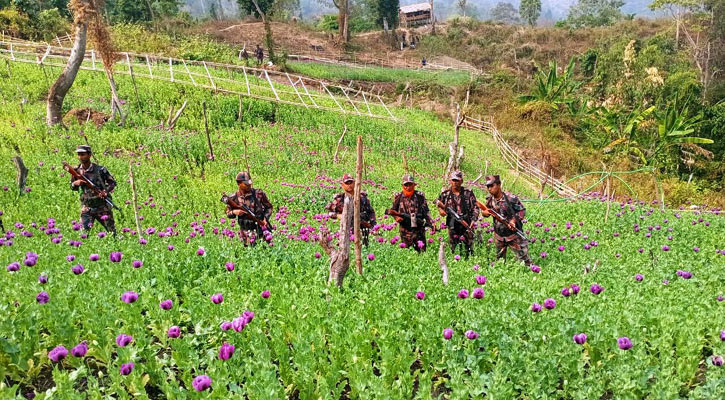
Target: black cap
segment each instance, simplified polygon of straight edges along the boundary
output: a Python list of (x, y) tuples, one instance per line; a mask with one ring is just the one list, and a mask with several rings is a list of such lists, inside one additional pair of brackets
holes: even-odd
[(490, 186), (494, 184), (499, 184), (501, 183), (499, 175), (487, 175), (485, 184), (486, 186)]
[(91, 147), (88, 145), (78, 145), (76, 151), (74, 152), (79, 153), (92, 153)]
[(250, 186), (252, 182), (250, 174), (246, 172), (241, 172), (236, 175), (236, 181), (238, 182), (242, 182)]

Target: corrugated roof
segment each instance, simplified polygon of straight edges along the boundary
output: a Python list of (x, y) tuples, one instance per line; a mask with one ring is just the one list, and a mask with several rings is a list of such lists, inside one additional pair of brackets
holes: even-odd
[(432, 8), (431, 7), (430, 3), (416, 3), (418, 4), (413, 4), (405, 6), (401, 6), (400, 8), (400, 12), (405, 13), (405, 14), (410, 13), (422, 11), (428, 11)]

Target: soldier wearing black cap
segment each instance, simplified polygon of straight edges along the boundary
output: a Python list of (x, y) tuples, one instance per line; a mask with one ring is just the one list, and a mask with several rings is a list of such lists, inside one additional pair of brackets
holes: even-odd
[[(503, 223), (494, 218), (494, 237), (497, 250), (497, 258), (505, 258), (507, 248), (511, 248), (517, 258), (523, 261), (528, 267), (532, 262), (528, 250), (528, 242), (515, 232), (522, 229), (522, 222), (525, 217), (525, 208), (517, 196), (504, 192), (501, 188), (501, 183), (499, 175), (490, 175), (486, 177), (486, 186), (490, 195), (486, 200), (486, 207), (497, 212), (508, 222)], [(483, 210), (482, 215), (486, 217), (492, 216), (489, 211)]]
[(425, 196), (422, 192), (415, 190), (416, 184), (412, 175), (406, 173), (402, 180), (403, 191), (395, 195), (391, 210), (398, 213), (402, 213), (411, 217), (407, 221), (398, 216), (394, 218), (398, 222), (401, 239), (407, 248), (414, 248), (417, 252), (425, 251), (427, 245), (425, 233), (425, 227), (430, 225), (432, 234), (435, 233), (435, 227), (429, 211)]
[(251, 216), (243, 210), (239, 209), (232, 209), (228, 204), (226, 208), (226, 215), (230, 218), (237, 217), (237, 222), (240, 228), (242, 238), (246, 244), (254, 245), (261, 239), (269, 240), (266, 234), (272, 229), (268, 222), (273, 211), (273, 207), (263, 190), (252, 188), (252, 181), (248, 172), (240, 172), (236, 177), (238, 187), (238, 191), (228, 197), (231, 200), (248, 208), (261, 223), (255, 222)]
[[(438, 209), (441, 216), (446, 216), (446, 225), (449, 232), (449, 243), (454, 253), (458, 244), (462, 244), (465, 249), (465, 256), (472, 254), (473, 248), (473, 223), (479, 218), (479, 210), (476, 204), (476, 197), (472, 190), (462, 187), (463, 175), (462, 171), (453, 171), (450, 176), (450, 188), (441, 193), (436, 203)], [(448, 212), (449, 208), (461, 219), (457, 222), (455, 217)]]
[[(344, 191), (335, 195), (333, 199), (325, 208), (329, 213), (330, 217), (334, 219), (339, 219), (343, 211), (345, 195), (354, 196), (355, 179), (349, 174), (343, 174), (341, 185)], [(360, 212), (361, 214), (361, 224), (362, 242), (367, 247), (370, 230), (376, 225), (376, 217), (375, 212), (365, 192), (361, 192)]]
[(105, 167), (91, 162), (92, 151), (90, 146), (86, 145), (79, 145), (76, 150), (80, 164), (73, 169), (84, 176), (101, 191), (97, 194), (90, 189), (84, 181), (80, 179), (76, 180), (71, 176), (71, 189), (75, 191), (80, 191), (81, 211), (81, 220), (84, 230), (91, 230), (94, 221), (99, 221), (104, 228), (115, 235), (116, 231), (112, 208), (108, 204), (106, 200), (111, 198), (111, 194), (116, 186), (116, 181), (110, 173)]

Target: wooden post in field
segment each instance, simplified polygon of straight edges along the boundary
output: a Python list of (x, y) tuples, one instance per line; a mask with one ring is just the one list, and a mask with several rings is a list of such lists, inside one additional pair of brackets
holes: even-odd
[(137, 194), (135, 182), (132, 167), (132, 160), (129, 160), (129, 176), (132, 193), (132, 201), (137, 233), (138, 231), (139, 240), (142, 240), (143, 238), (139, 216), (138, 217)]
[(20, 155), (19, 155), (12, 158), (13, 163), (14, 163), (17, 170), (17, 177), (16, 181), (19, 191), (19, 193), (21, 196), (26, 185), (27, 176), (28, 174), (28, 170), (25, 165)]
[(204, 101), (202, 102), (203, 110), (203, 114), (205, 127), (205, 131), (209, 149), (212, 161), (216, 160), (215, 159), (214, 155), (211, 141), (210, 137), (208, 124), (206, 102)]
[(333, 158), (333, 163), (337, 163), (339, 161), (338, 156), (341, 145), (347, 130), (347, 128), (346, 124), (345, 124), (343, 132), (338, 141), (336, 149)]
[(361, 136), (357, 136), (357, 153), (356, 172), (354, 192), (354, 235), (355, 257), (356, 268), (358, 274), (362, 274), (362, 260), (361, 237), (361, 188), (362, 176), (363, 154), (363, 145)]

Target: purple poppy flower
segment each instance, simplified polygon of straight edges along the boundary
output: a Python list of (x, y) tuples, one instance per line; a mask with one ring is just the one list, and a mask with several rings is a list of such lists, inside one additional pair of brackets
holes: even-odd
[(83, 273), (84, 272), (84, 268), (81, 264), (77, 264), (71, 268), (72, 272), (76, 275), (79, 275)]
[(232, 329), (232, 322), (226, 321), (225, 321), (220, 324), (220, 329), (223, 331), (227, 331), (230, 329)]
[(242, 318), (244, 319), (246, 324), (247, 324), (251, 323), (254, 318), (255, 315), (254, 312), (248, 311), (244, 311), (242, 314)]
[(465, 336), (470, 340), (473, 340), (479, 337), (480, 335), (476, 332), (472, 330), (469, 330), (465, 332)]
[(424, 292), (420, 291), (419, 290), (416, 294), (416, 298), (420, 300), (423, 300), (425, 297), (426, 296)]
[(576, 295), (580, 292), (580, 288), (579, 285), (575, 284), (571, 284), (570, 287), (572, 294)]
[(643, 280), (644, 276), (641, 274), (636, 274), (635, 276), (635, 280), (639, 282), (641, 282)]
[(123, 254), (120, 252), (111, 252), (109, 256), (109, 260), (112, 262), (117, 263), (121, 261)]
[(203, 248), (198, 248), (196, 252), (196, 253), (198, 256), (202, 256), (205, 255), (205, 249)]
[(452, 329), (448, 328), (447, 328), (443, 330), (443, 336), (446, 340), (450, 340), (452, 337), (454, 332)]
[(468, 290), (464, 289), (462, 289), (458, 292), (457, 297), (463, 299), (468, 298), (469, 294)]
[(558, 248), (559, 251), (562, 252), (565, 250), (565, 246), (564, 245), (560, 245)]
[(270, 297), (270, 291), (268, 290), (266, 290), (262, 292), (261, 295), (262, 298), (266, 299)]
[(41, 284), (46, 284), (48, 281), (48, 276), (44, 274), (40, 274), (38, 278), (38, 282)]
[(631, 340), (627, 337), (621, 337), (617, 339), (617, 341), (618, 347), (622, 350), (627, 350), (631, 349), (633, 345)]
[(369, 261), (374, 261), (375, 259), (375, 255), (373, 253), (369, 253), (367, 257)]
[(546, 298), (544, 302), (544, 308), (548, 309), (550, 310), (555, 308), (556, 306), (556, 301), (552, 298)]
[(15, 272), (19, 271), (20, 267), (20, 263), (16, 262), (11, 262), (7, 267), (7, 271), (10, 272)]
[(230, 272), (234, 270), (235, 268), (235, 266), (233, 262), (226, 262), (225, 265), (226, 270)]
[(119, 334), (116, 339), (116, 344), (120, 347), (125, 347), (134, 341), (133, 337), (125, 334)]
[(537, 313), (543, 310), (541, 305), (537, 303), (533, 303), (531, 307), (532, 312)]
[(318, 252), (317, 251), (314, 255), (315, 258), (319, 259), (321, 256), (322, 255)]
[(166, 300), (162, 300), (164, 301), (160, 302), (160, 308), (164, 310), (169, 310), (173, 307), (173, 303), (172, 300), (168, 299)]
[(587, 338), (587, 335), (584, 333), (578, 333), (580, 334), (575, 334), (573, 337), (573, 339), (576, 344), (582, 345), (586, 342)]
[(134, 260), (132, 263), (132, 267), (135, 269), (141, 268), (143, 266), (143, 262), (140, 260)]
[(221, 347), (219, 351), (218, 357), (220, 360), (225, 361), (231, 358), (235, 351), (235, 346), (228, 343), (224, 343)]
[(49, 295), (47, 292), (43, 291), (36, 296), (36, 300), (38, 304), (46, 304), (49, 300)]
[(100, 257), (99, 254), (92, 254), (89, 256), (89, 260), (93, 262), (98, 261)]
[(548, 255), (548, 253), (546, 252), (541, 252), (540, 255), (541, 258), (546, 258)]
[(124, 302), (128, 304), (134, 303), (138, 298), (138, 294), (134, 291), (128, 291), (122, 294), (120, 299)]
[(487, 277), (486, 276), (478, 275), (475, 278), (477, 284), (481, 285), (485, 285), (487, 281)]
[(596, 283), (594, 284), (592, 284), (590, 288), (591, 293), (592, 293), (596, 295), (600, 294), (604, 289), (603, 287)]
[(247, 324), (247, 322), (245, 318), (240, 316), (241, 317), (235, 318), (232, 322), (232, 328), (237, 332), (241, 332)]
[(167, 332), (167, 336), (170, 338), (178, 338), (180, 335), (180, 327), (178, 326), (173, 326), (169, 328)]
[(66, 358), (68, 354), (68, 351), (64, 346), (60, 345), (50, 351), (48, 354), (49, 359), (53, 362), (59, 362)]
[(71, 349), (71, 353), (74, 357), (78, 358), (82, 358), (83, 357), (87, 354), (88, 348), (87, 343), (86, 341), (82, 341), (82, 342)]
[(476, 271), (480, 269), (480, 265), (476, 264), (473, 266), (473, 270)]
[(167, 247), (169, 251), (170, 251), (174, 250), (174, 246), (172, 245), (168, 245), (168, 247)]
[(212, 383), (212, 381), (210, 377), (206, 375), (201, 375), (196, 377), (195, 377), (192, 383), (192, 385), (197, 392), (201, 392), (211, 387)]
[(65, 257), (68, 262), (73, 262), (75, 259), (76, 258), (75, 255), (69, 255)]
[(567, 287), (566, 287), (561, 290), (561, 292), (562, 296), (567, 297), (569, 297), (571, 294), (570, 289)]
[(126, 376), (132, 373), (133, 369), (134, 369), (135, 365), (133, 362), (129, 362), (131, 363), (122, 364), (120, 368), (120, 374)]
[(481, 288), (475, 288), (472, 293), (472, 296), (477, 299), (481, 299), (484, 298), (485, 294), (484, 290)]
[(725, 341), (725, 330), (721, 330), (720, 335), (720, 339), (723, 341)]
[(669, 251), (670, 249), (671, 248), (667, 245), (664, 245), (661, 247), (662, 251)]
[(531, 271), (538, 274), (539, 273), (541, 272), (541, 268), (537, 265), (532, 264), (530, 267)]
[(27, 253), (32, 256), (27, 256), (26, 254), (26, 257), (24, 261), (24, 265), (30, 267), (35, 266), (37, 263), (37, 255), (33, 256), (31, 255), (36, 253)]
[(722, 356), (712, 356), (711, 360), (713, 365), (716, 366), (722, 366), (724, 361)]
[(720, 294), (717, 298), (717, 302), (718, 301), (720, 302), (725, 301), (725, 297), (724, 297), (721, 295)]
[(215, 304), (219, 304), (223, 302), (223, 296), (221, 293), (217, 293), (211, 296), (211, 301)]
[(687, 271), (683, 271), (681, 276), (682, 278), (687, 280), (692, 278), (693, 276), (693, 274), (691, 272)]

